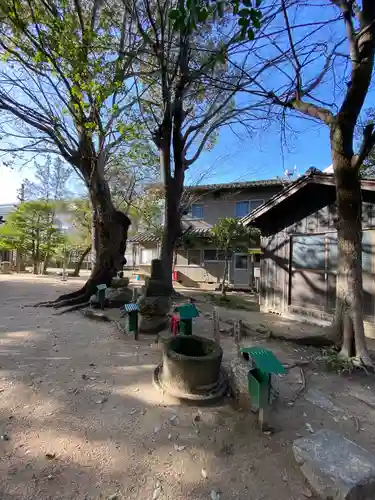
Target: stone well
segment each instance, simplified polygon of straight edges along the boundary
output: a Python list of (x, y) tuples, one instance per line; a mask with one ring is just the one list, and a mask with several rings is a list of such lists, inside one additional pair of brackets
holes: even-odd
[(179, 335), (165, 340), (163, 344), (163, 353), (162, 362), (154, 371), (154, 382), (161, 389), (172, 396), (182, 400), (201, 401), (208, 401), (222, 397), (227, 391), (228, 384), (226, 374), (221, 366), (223, 353), (221, 347), (210, 339), (194, 335)]

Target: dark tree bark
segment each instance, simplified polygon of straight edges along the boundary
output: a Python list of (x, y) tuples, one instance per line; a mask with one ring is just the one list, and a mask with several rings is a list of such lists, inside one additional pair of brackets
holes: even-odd
[(171, 294), (173, 290), (172, 273), (176, 242), (181, 234), (181, 219), (179, 211), (179, 206), (181, 198), (178, 195), (172, 184), (172, 186), (167, 187), (167, 192), (169, 192), (166, 197), (165, 224), (163, 234), (161, 250), (161, 259), (163, 263), (164, 279), (165, 283), (170, 289)]
[(48, 267), (49, 265), (50, 257), (49, 253), (47, 253), (43, 261), (43, 265), (42, 274), (47, 274)]
[[(333, 114), (328, 108), (324, 108), (304, 99), (305, 95), (319, 86), (325, 75), (324, 69), (309, 86), (309, 92), (305, 92), (301, 85), (300, 66), (296, 65), (296, 98), (283, 104), (324, 123), (330, 128), (330, 143), (336, 186), (336, 197), (338, 216), (337, 232), (338, 236), (337, 292), (335, 316), (332, 326), (333, 336), (341, 348), (340, 357), (347, 359), (355, 357), (355, 362), (372, 367), (372, 362), (366, 346), (363, 319), (362, 250), (362, 203), (359, 170), (375, 143), (374, 125), (370, 125), (365, 128), (363, 141), (358, 155), (353, 152), (354, 132), (370, 86), (373, 71), (375, 46), (375, 2), (371, 0), (362, 0), (362, 7), (353, 8), (353, 1), (341, 0), (335, 4), (340, 8), (349, 45), (349, 54), (351, 65), (351, 77), (343, 101), (337, 114)], [(287, 16), (285, 13), (286, 24), (294, 59), (298, 60)], [(353, 19), (354, 15), (359, 23), (359, 29), (355, 28)]]
[(360, 32), (355, 34), (352, 18), (352, 13), (349, 2), (342, 2), (342, 11), (347, 30), (352, 64), (352, 77), (342, 105), (330, 126), (331, 151), (336, 185), (336, 196), (338, 215), (338, 265), (336, 310), (333, 325), (336, 335), (340, 339), (341, 349), (340, 356), (345, 359), (353, 357), (362, 365), (372, 366), (372, 361), (366, 346), (363, 318), (362, 246), (362, 201), (359, 170), (374, 143), (373, 125), (366, 127), (359, 155), (354, 155), (353, 147), (355, 127), (370, 85), (374, 63), (375, 41), (375, 3), (369, 0), (364, 0), (360, 17)]
[(362, 201), (359, 171), (359, 166), (353, 165), (353, 155), (347, 155), (347, 140), (345, 130), (339, 124), (332, 127), (331, 142), (332, 156), (336, 182), (336, 198), (338, 214), (337, 230), (338, 240), (338, 259), (336, 293), (336, 308), (333, 326), (335, 338), (341, 347), (340, 356), (345, 359), (355, 357), (362, 364), (371, 366), (371, 359), (366, 346), (363, 319), (362, 249)]
[(74, 270), (72, 274), (73, 277), (79, 277), (79, 274), (84, 261), (84, 260), (91, 250), (92, 246), (90, 245), (83, 251), (80, 257), (75, 266)]
[(165, 194), (164, 223), (160, 259), (163, 263), (163, 279), (166, 290), (169, 290), (169, 295), (173, 294), (172, 271), (176, 242), (181, 234), (181, 225), (180, 204), (183, 187), (183, 178), (181, 183), (179, 172), (181, 168), (178, 164), (178, 159), (174, 158), (174, 175), (171, 174), (171, 153), (172, 131), (173, 123), (168, 113), (166, 113), (165, 118), (154, 138), (156, 144), (159, 150), (162, 179)]
[(51, 305), (56, 308), (73, 306), (77, 308), (88, 303), (91, 296), (96, 293), (98, 284), (110, 286), (112, 278), (121, 270), (126, 262), (125, 255), (127, 236), (131, 220), (123, 213), (115, 209), (112, 202), (108, 184), (104, 177), (104, 169), (102, 165), (92, 163), (88, 161), (81, 168), (85, 174), (85, 180), (89, 189), (90, 200), (95, 214), (95, 246), (97, 253), (91, 276), (83, 287), (75, 292), (62, 295), (53, 303), (43, 303), (38, 305)]

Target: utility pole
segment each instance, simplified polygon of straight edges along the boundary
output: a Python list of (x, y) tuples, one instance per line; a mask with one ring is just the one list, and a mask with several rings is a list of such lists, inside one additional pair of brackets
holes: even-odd
[[(22, 255), (20, 249), (16, 249), (16, 272), (19, 273), (21, 269), (22, 261)], [(25, 200), (25, 185), (23, 181), (21, 184), (21, 188), (19, 189), (17, 198), (20, 203), (23, 203)]]

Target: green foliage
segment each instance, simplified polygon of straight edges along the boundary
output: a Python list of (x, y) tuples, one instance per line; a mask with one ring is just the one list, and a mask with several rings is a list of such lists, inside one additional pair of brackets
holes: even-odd
[(92, 237), (92, 208), (88, 199), (83, 198), (74, 200), (68, 205), (68, 210), (70, 214), (70, 222), (72, 226), (72, 230), (69, 235), (66, 244), (67, 251), (72, 251), (81, 252), (91, 245)]
[(34, 263), (38, 264), (45, 258), (56, 253), (66, 240), (64, 233), (59, 229), (55, 223), (55, 208), (54, 203), (41, 200), (24, 202), (20, 204), (15, 211), (10, 213), (7, 217), (6, 223), (0, 227), (0, 247), (5, 249), (15, 249), (20, 251), (26, 256), (30, 256)]
[(148, 231), (154, 233), (156, 237), (161, 237), (163, 230), (163, 223), (164, 199), (161, 193), (158, 189), (150, 189), (147, 190), (134, 201), (130, 215), (132, 220), (132, 230), (137, 232), (137, 229), (141, 231)]
[(126, 150), (114, 155), (109, 159), (106, 169), (106, 178), (108, 181), (112, 196), (113, 202), (117, 209), (122, 210), (132, 216), (136, 216), (136, 208), (138, 201), (147, 195), (145, 191), (149, 184), (154, 182), (159, 175), (159, 161), (157, 153), (154, 146), (148, 139), (142, 127), (140, 126), (137, 135), (130, 148), (126, 147)]
[(212, 229), (212, 242), (219, 250), (223, 250), (225, 254), (225, 264), (221, 288), (224, 296), (226, 292), (226, 287), (225, 282), (228, 270), (228, 261), (232, 254), (232, 253), (241, 251), (244, 252), (249, 248), (256, 245), (256, 239), (259, 235), (259, 231), (255, 229), (249, 229), (242, 224), (238, 219), (232, 218), (221, 218), (214, 226)]
[(350, 374), (354, 371), (355, 367), (352, 360), (348, 359), (344, 359), (340, 358), (339, 353), (336, 349), (330, 349), (323, 352), (323, 359), (325, 360), (328, 370), (333, 372), (337, 372), (339, 375), (344, 374)]
[[(124, 20), (124, 6), (112, 2), (51, 0), (19, 0), (12, 2), (0, 0), (1, 31), (2, 43), (0, 49), (0, 55), (6, 63), (5, 70), (0, 71), (4, 81), (0, 92), (0, 103), (8, 119), (3, 120), (2, 130), (5, 134), (11, 128), (18, 132), (14, 137), (22, 136), (24, 143), (23, 151), (52, 151), (60, 155), (78, 171), (87, 183), (92, 167), (98, 158), (107, 158), (126, 138), (129, 148), (136, 137), (138, 128), (134, 119), (134, 80), (127, 86), (127, 80), (134, 77), (134, 55), (138, 48), (131, 35), (126, 46), (128, 24)], [(13, 156), (19, 149), (10, 144), (9, 150)], [(105, 155), (99, 156), (105, 149)]]
[(191, 33), (209, 20), (214, 20), (218, 18), (222, 18), (231, 11), (237, 18), (238, 25), (240, 29), (240, 36), (242, 39), (247, 38), (252, 41), (255, 35), (255, 31), (260, 29), (262, 14), (260, 8), (263, 0), (212, 0), (208, 2), (204, 0), (188, 0), (179, 2), (177, 7), (171, 9), (169, 13), (170, 19), (174, 21), (174, 30), (184, 30), (189, 33)]
[(259, 236), (259, 232), (255, 229), (247, 229), (238, 219), (232, 218), (221, 218), (212, 229), (212, 238), (213, 242), (218, 249), (225, 251), (228, 255), (233, 252), (245, 251), (249, 248), (256, 245), (255, 239)]

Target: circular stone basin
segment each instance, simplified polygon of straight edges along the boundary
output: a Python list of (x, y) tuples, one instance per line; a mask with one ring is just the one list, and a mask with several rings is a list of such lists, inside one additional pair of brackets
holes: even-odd
[(197, 401), (215, 399), (224, 395), (227, 389), (227, 379), (221, 367), (223, 353), (221, 347), (213, 341), (203, 337), (192, 335), (179, 335), (165, 340), (163, 347), (163, 363), (157, 367), (154, 374), (154, 380), (158, 387), (176, 398)]

